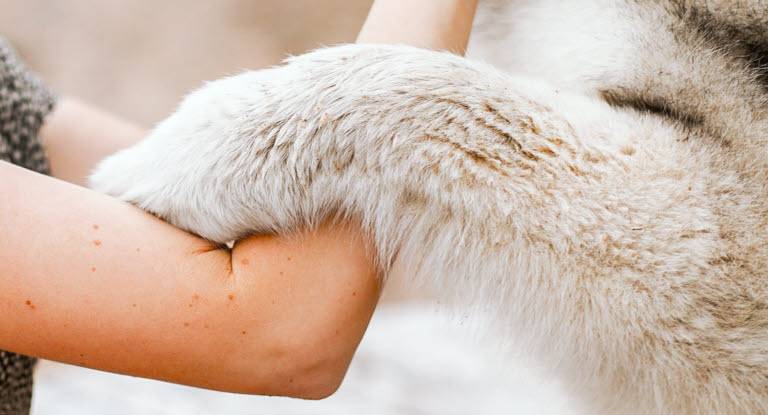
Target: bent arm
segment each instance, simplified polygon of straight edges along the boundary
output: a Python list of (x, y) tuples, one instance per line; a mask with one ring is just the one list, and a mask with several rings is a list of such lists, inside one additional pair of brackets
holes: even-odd
[(0, 311), (0, 348), (50, 359), (108, 371), (233, 392), (297, 396), (311, 398), (327, 396), (337, 388), (368, 323), (378, 297), (378, 280), (366, 255), (364, 242), (353, 229), (330, 226), (288, 242), (269, 236), (248, 238), (231, 250), (217, 250), (208, 242), (179, 230), (130, 205), (92, 191), (0, 162), (0, 187), (5, 191), (0, 203)]
[(448, 51), (463, 55), (466, 49), (478, 0), (376, 0), (358, 36), (357, 43), (400, 43)]

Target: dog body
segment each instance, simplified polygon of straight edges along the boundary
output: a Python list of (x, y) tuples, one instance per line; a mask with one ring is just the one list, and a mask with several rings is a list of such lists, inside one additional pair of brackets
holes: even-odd
[(284, 66), (217, 80), (190, 95), (146, 140), (103, 161), (90, 180), (93, 188), (131, 202), (173, 224), (221, 244), (260, 232), (288, 233), (317, 224), (331, 216), (359, 219), (375, 243), (377, 259), (388, 278), (407, 278), (411, 284), (427, 284), (460, 305), (492, 312), (495, 330), (521, 344), (552, 367), (594, 414), (768, 413), (768, 223), (765, 84), (761, 66), (766, 28), (752, 13), (766, 7), (751, 1), (719, 2), (717, 8), (704, 1), (526, 1), (484, 3), (472, 43), (474, 56), (494, 64), (403, 46), (349, 45), (320, 50), (288, 60)]

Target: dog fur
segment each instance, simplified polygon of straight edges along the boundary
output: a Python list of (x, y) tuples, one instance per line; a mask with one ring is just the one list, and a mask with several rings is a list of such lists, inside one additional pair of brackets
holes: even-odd
[(217, 80), (192, 93), (146, 140), (103, 161), (91, 178), (91, 187), (130, 202), (175, 225), (221, 244), (258, 232), (288, 233), (316, 225), (332, 215), (360, 220), (375, 244), (377, 259), (386, 275), (430, 286), (462, 306), (489, 309), (501, 330), (554, 369), (573, 393), (596, 414), (768, 414), (768, 230), (768, 150), (765, 59), (768, 48), (768, 5), (755, 1), (652, 0), (486, 1), (480, 10), (470, 49), (474, 59), (404, 46), (348, 45), (324, 49), (286, 60), (285, 65)]

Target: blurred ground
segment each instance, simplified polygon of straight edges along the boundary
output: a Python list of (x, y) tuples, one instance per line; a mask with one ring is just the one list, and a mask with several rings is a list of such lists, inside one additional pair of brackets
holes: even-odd
[[(215, 1), (187, 0), (138, 1), (132, 0), (0, 0), (0, 32), (14, 43), (25, 60), (59, 93), (76, 96), (147, 127), (167, 116), (182, 96), (205, 81), (250, 69), (278, 64), (287, 54), (298, 54), (319, 46), (353, 41), (373, 0), (219, 0)], [(502, 365), (500, 357), (467, 340), (468, 332), (437, 315), (431, 307), (390, 304), (379, 308), (340, 391), (328, 400), (317, 402), (233, 395), (114, 375), (43, 361), (37, 373), (33, 415), (102, 414), (292, 414), (395, 414), (399, 415), (530, 414), (569, 414), (559, 385), (543, 377), (522, 360), (512, 360)]]

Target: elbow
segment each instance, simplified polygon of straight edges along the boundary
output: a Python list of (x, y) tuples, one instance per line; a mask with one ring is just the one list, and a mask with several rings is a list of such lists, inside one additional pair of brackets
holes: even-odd
[(294, 354), (294, 359), (290, 369), (290, 376), (285, 395), (292, 397), (311, 400), (320, 400), (332, 396), (340, 387), (346, 375), (353, 353), (320, 353), (317, 348), (306, 348), (300, 352)]
[(329, 382), (311, 386), (299, 392), (292, 392), (284, 395), (284, 396), (301, 399), (310, 400), (322, 400), (332, 396), (339, 388), (342, 382)]
[(333, 374), (322, 374), (317, 381), (310, 382), (310, 384), (304, 386), (301, 391), (292, 395), (292, 397), (310, 400), (321, 400), (332, 396), (340, 387), (344, 378), (343, 373), (340, 377)]
[(339, 389), (346, 375), (353, 353), (335, 353), (323, 347), (313, 347), (307, 346), (300, 349), (289, 347), (282, 345), (271, 358), (263, 359), (247, 359), (249, 368), (240, 366), (239, 372), (241, 381), (231, 387), (224, 389), (230, 392), (258, 395), (268, 395), (289, 397), (310, 400), (320, 400), (331, 396)]

